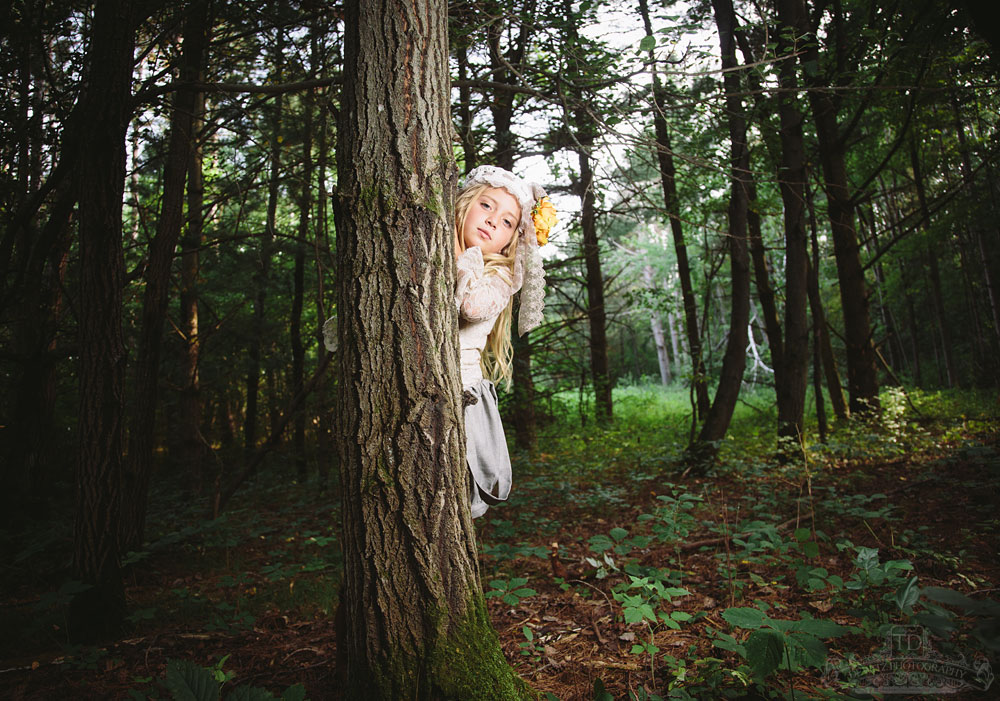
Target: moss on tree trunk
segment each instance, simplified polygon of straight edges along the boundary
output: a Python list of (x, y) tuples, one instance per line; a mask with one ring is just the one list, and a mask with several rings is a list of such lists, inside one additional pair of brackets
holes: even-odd
[(338, 150), (337, 235), (338, 392), (336, 421), (342, 470), (344, 575), (338, 624), (338, 666), (346, 698), (522, 699), (532, 694), (506, 663), (483, 604), (471, 515), (459, 373), (458, 322), (455, 308), (452, 207), (456, 173), (451, 147), (446, 5), (419, 0), (414, 3), (348, 3), (345, 9), (345, 75), (349, 75), (341, 101)]

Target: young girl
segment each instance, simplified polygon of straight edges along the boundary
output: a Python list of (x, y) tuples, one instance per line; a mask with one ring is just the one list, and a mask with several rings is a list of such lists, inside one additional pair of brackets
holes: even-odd
[(460, 347), (468, 463), (473, 479), (470, 496), (473, 519), (483, 515), (490, 505), (507, 499), (511, 484), (511, 465), (498, 409), (494, 381), (510, 383), (512, 371), (512, 348), (510, 331), (514, 294), (520, 292), (518, 331), (522, 335), (541, 323), (544, 300), (544, 273), (538, 247), (546, 242), (549, 230), (555, 222), (555, 211), (539, 185), (525, 181), (504, 168), (480, 165), (467, 175), (457, 198), (455, 211), (457, 275), (455, 299), (459, 314)]

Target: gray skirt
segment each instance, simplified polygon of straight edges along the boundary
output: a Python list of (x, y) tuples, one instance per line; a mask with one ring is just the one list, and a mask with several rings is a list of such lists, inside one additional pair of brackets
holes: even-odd
[(494, 505), (506, 500), (510, 492), (512, 472), (508, 451), (498, 407), (496, 391), (491, 381), (484, 379), (463, 391), (471, 394), (476, 401), (464, 407), (464, 416), (467, 440), (467, 460), (472, 478), (470, 485), (470, 501), (472, 518), (483, 516), (489, 505)]

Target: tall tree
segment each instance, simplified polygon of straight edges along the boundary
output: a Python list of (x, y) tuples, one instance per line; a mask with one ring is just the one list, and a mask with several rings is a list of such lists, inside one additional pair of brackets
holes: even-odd
[[(495, 141), (494, 164), (513, 172), (519, 147), (516, 135), (512, 129), (515, 116), (515, 88), (520, 82), (520, 75), (532, 36), (535, 1), (529, 0), (521, 13), (520, 22), (512, 27), (508, 25), (502, 4), (490, 7), (490, 13), (495, 18), (487, 25), (487, 40), (492, 81), (495, 85), (489, 102)], [(537, 421), (535, 407), (535, 389), (532, 371), (532, 346), (530, 332), (522, 336), (516, 333), (512, 334), (513, 356), (512, 380), (515, 410), (512, 417), (513, 421), (515, 445), (522, 449), (533, 450), (537, 442)], [(475, 147), (466, 143), (465, 167), (469, 171), (475, 164)], [(463, 111), (463, 129), (471, 130), (471, 121), (467, 122)], [(511, 37), (505, 51), (501, 41), (505, 35)], [(519, 295), (514, 305), (519, 305)]]
[(190, 155), (195, 135), (193, 129), (197, 92), (191, 84), (201, 72), (208, 13), (207, 0), (196, 0), (187, 7), (182, 31), (184, 36), (179, 70), (181, 81), (188, 83), (174, 94), (168, 148), (165, 160), (160, 214), (155, 234), (150, 244), (146, 265), (142, 320), (134, 375), (132, 413), (124, 488), (122, 546), (125, 551), (139, 549), (143, 541), (146, 507), (153, 450), (153, 436), (159, 393), (160, 355), (174, 253), (182, 230), (186, 177), (190, 163)]
[(192, 146), (188, 167), (187, 200), (187, 226), (180, 242), (180, 260), (181, 264), (178, 323), (181, 339), (179, 358), (180, 391), (177, 429), (178, 463), (188, 470), (198, 491), (204, 487), (204, 477), (208, 447), (201, 431), (203, 412), (203, 400), (200, 387), (201, 336), (199, 318), (199, 291), (200, 251), (204, 238), (204, 201), (205, 189), (203, 169), (204, 153), (201, 135), (205, 105), (205, 93), (198, 93), (192, 130), (195, 141)]
[[(810, 20), (803, 0), (787, 0), (798, 5), (792, 17), (802, 18), (795, 32), (804, 39), (800, 59), (804, 72), (812, 77), (808, 80), (808, 94), (819, 145), (819, 157), (824, 177), (844, 320), (850, 408), (852, 412), (866, 410), (878, 405), (878, 381), (867, 289), (855, 224), (854, 209), (855, 205), (848, 178), (847, 143), (838, 123), (840, 96), (830, 89), (832, 81), (818, 68), (821, 58), (818, 38), (813, 27), (818, 27), (825, 5), (816, 4), (814, 16)], [(851, 70), (842, 47), (846, 41), (841, 4), (836, 2), (827, 42), (833, 47), (828, 62), (841, 80)]]
[(413, 2), (348, 2), (345, 9), (345, 74), (356, 78), (345, 83), (338, 130), (337, 267), (339, 386), (337, 406), (343, 504), (343, 547), (345, 563), (338, 637), (346, 698), (520, 698), (531, 696), (507, 664), (489, 620), (479, 582), (476, 545), (468, 502), (469, 476), (464, 457), (464, 433), (459, 383), (457, 316), (453, 301), (454, 275), (452, 205), (455, 177), (450, 119), (446, 5), (428, 0)]
[(125, 176), (127, 126), (132, 112), (131, 84), (136, 16), (133, 3), (125, 0), (103, 0), (96, 5), (80, 117), (88, 137), (82, 142), (75, 177), (80, 226), (79, 337), (80, 353), (80, 397), (73, 565), (73, 576), (91, 588), (76, 595), (70, 605), (69, 630), (74, 639), (93, 639), (116, 632), (124, 622), (125, 604), (119, 559), (122, 459), (123, 390), (126, 358), (122, 325), (122, 295), (124, 276), (122, 241), (122, 200)]
[(805, 187), (806, 171), (802, 113), (797, 105), (798, 83), (794, 54), (795, 46), (794, 37), (795, 27), (801, 26), (801, 5), (795, 0), (777, 0), (778, 30), (778, 50), (783, 59), (779, 64), (779, 81), (778, 108), (780, 123), (781, 157), (778, 180), (783, 207), (785, 252), (785, 318), (781, 368), (782, 382), (778, 390), (778, 436), (800, 440), (802, 435), (809, 354), (809, 339), (807, 319), (807, 281), (808, 251), (805, 221)]
[[(253, 305), (253, 330), (249, 339), (248, 352), (248, 367), (246, 385), (246, 407), (244, 423), (244, 450), (249, 459), (255, 450), (257, 443), (262, 346), (266, 343), (266, 310), (270, 287), (270, 279), (274, 242), (276, 233), (284, 135), (282, 134), (284, 101), (282, 93), (278, 93), (271, 104), (269, 130), (269, 169), (267, 205), (264, 230), (254, 254)], [(280, 24), (275, 30), (277, 35), (272, 50), (271, 59), (272, 79), (280, 83), (284, 75), (286, 28)], [(276, 397), (272, 391), (272, 400)]]
[(731, 182), (727, 238), (731, 267), (731, 293), (729, 330), (718, 387), (709, 412), (697, 437), (688, 448), (689, 457), (698, 469), (702, 469), (717, 454), (717, 445), (727, 432), (741, 387), (746, 361), (747, 331), (750, 315), (750, 277), (747, 245), (750, 161), (746, 137), (747, 123), (741, 96), (742, 92), (740, 75), (736, 58), (736, 16), (731, 0), (712, 0), (718, 32), (724, 74), (723, 85), (731, 148), (730, 162)]
[[(306, 244), (310, 226), (310, 213), (312, 206), (312, 179), (313, 97), (310, 91), (304, 99), (303, 152), (302, 184), (299, 200), (298, 240), (294, 244), (293, 301), (292, 305), (290, 334), (292, 347), (292, 397), (301, 393), (304, 386), (305, 347), (301, 331), (301, 323), (305, 290), (304, 285)], [(296, 415), (294, 423), (293, 448), (297, 474), (300, 481), (304, 481), (307, 475), (305, 448), (305, 435), (306, 413), (300, 410)]]
[(613, 418), (612, 397), (613, 380), (609, 370), (604, 278), (601, 262), (599, 237), (597, 228), (596, 191), (593, 155), (597, 138), (597, 126), (591, 111), (595, 107), (583, 90), (588, 74), (597, 67), (587, 63), (603, 65), (604, 58), (591, 59), (587, 55), (590, 51), (578, 33), (577, 24), (584, 10), (575, 13), (570, 2), (564, 2), (565, 16), (567, 63), (567, 80), (574, 104), (571, 114), (567, 114), (567, 129), (571, 132), (572, 150), (576, 152), (580, 172), (573, 184), (573, 191), (581, 200), (581, 220), (582, 244), (586, 275), (587, 313), (589, 324), (589, 348), (591, 376), (595, 397), (595, 417), (598, 422), (608, 422)]
[(909, 146), (910, 165), (917, 196), (921, 222), (925, 236), (925, 247), (927, 266), (930, 277), (932, 305), (941, 340), (941, 344), (948, 387), (952, 387), (958, 382), (953, 355), (951, 326), (945, 311), (941, 278), (938, 261), (939, 253), (932, 244), (931, 224), (924, 179), (915, 135), (911, 135)]
[[(666, 117), (666, 95), (656, 68), (655, 56), (651, 47), (649, 52), (653, 83), (653, 116), (656, 141), (656, 155), (659, 168), (665, 208), (670, 224), (683, 303), (685, 328), (692, 365), (692, 381), (695, 391), (696, 419), (703, 420), (709, 411), (710, 404), (701, 338), (697, 317), (697, 305), (693, 288), (685, 238), (680, 213), (680, 201), (677, 193), (676, 170)], [(647, 37), (654, 36), (646, 0), (640, 0), (639, 7)]]

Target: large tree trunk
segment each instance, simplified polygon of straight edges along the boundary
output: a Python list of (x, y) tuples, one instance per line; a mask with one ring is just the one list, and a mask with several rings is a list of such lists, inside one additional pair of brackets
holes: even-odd
[(719, 33), (724, 80), (725, 99), (731, 143), (731, 180), (732, 188), (729, 209), (728, 244), (731, 262), (731, 302), (729, 331), (719, 383), (712, 405), (697, 437), (688, 448), (688, 454), (693, 464), (701, 471), (717, 455), (717, 445), (727, 432), (739, 393), (746, 362), (747, 331), (750, 313), (750, 277), (747, 247), (749, 180), (749, 152), (746, 140), (747, 125), (741, 97), (742, 88), (735, 55), (736, 47), (735, 39), (736, 19), (731, 0), (712, 0)]
[[(145, 279), (142, 320), (135, 369), (128, 458), (125, 469), (122, 532), (122, 551), (139, 550), (143, 541), (149, 482), (153, 451), (153, 440), (159, 384), (160, 351), (169, 293), (171, 270), (175, 250), (182, 229), (185, 185), (194, 135), (193, 126), (197, 95), (193, 88), (181, 88), (174, 95), (169, 143), (164, 170), (161, 210), (154, 236), (150, 244)], [(185, 19), (180, 75), (182, 82), (195, 80), (201, 71), (207, 19), (207, 3), (203, 0), (192, 4)]]
[(76, 486), (76, 515), (74, 532), (73, 577), (91, 587), (77, 595), (70, 604), (69, 633), (76, 640), (95, 639), (118, 632), (124, 620), (125, 602), (119, 560), (120, 509), (121, 505), (123, 392), (126, 358), (122, 325), (124, 266), (122, 243), (122, 199), (125, 179), (126, 131), (132, 108), (130, 86), (133, 64), (135, 16), (132, 3), (119, 0), (103, 0), (95, 9), (81, 121), (87, 132), (74, 175), (79, 206), (80, 234), (79, 344), (80, 397)]
[[(812, 80), (808, 92), (819, 144), (819, 156), (824, 176), (844, 320), (848, 370), (848, 386), (851, 412), (877, 408), (879, 400), (876, 358), (871, 329), (867, 289), (854, 220), (854, 202), (848, 183), (846, 159), (846, 147), (837, 123), (838, 99), (817, 80)], [(804, 42), (800, 59), (805, 70), (814, 72), (819, 62), (819, 52), (814, 39)], [(804, 22), (797, 28), (799, 34), (809, 34), (803, 0), (788, 0), (799, 3), (799, 13)]]
[[(703, 357), (702, 343), (697, 320), (697, 304), (694, 293), (684, 234), (680, 214), (680, 205), (676, 187), (676, 170), (664, 110), (666, 100), (655, 67), (655, 63), (651, 63), (653, 74), (654, 129), (656, 137), (656, 154), (659, 168), (665, 208), (670, 223), (683, 302), (685, 325), (692, 364), (692, 381), (694, 385), (696, 420), (704, 420), (709, 410), (710, 402), (708, 392), (707, 377)], [(647, 35), (652, 35), (653, 31), (649, 16), (647, 0), (640, 0), (639, 6)]]
[(345, 698), (500, 699), (528, 697), (525, 687), (506, 663), (488, 617), (479, 582), (475, 541), (470, 512), (458, 362), (457, 314), (453, 302), (454, 277), (452, 205), (455, 177), (451, 140), (446, 5), (424, 0), (416, 2), (346, 3), (344, 73), (355, 78), (344, 85), (337, 157), (339, 178), (337, 199), (338, 383), (337, 411), (343, 497), (343, 549), (345, 562), (337, 640)]

